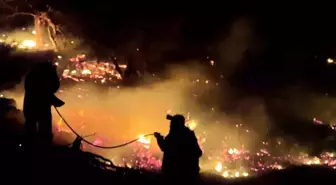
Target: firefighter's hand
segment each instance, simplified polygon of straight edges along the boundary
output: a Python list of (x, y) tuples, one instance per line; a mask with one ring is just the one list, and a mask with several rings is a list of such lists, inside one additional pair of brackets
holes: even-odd
[(54, 105), (56, 107), (61, 107), (66, 103), (64, 102), (54, 95), (53, 94), (52, 101), (52, 105)]
[(157, 139), (164, 137), (158, 132), (155, 132), (154, 135)]

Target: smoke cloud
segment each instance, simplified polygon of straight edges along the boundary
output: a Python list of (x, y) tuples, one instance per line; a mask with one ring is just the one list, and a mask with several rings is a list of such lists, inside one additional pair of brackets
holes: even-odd
[[(88, 84), (79, 84), (69, 87), (63, 86), (58, 94), (58, 96), (67, 103), (59, 110), (75, 130), (84, 136), (96, 133), (94, 137), (87, 138), (93, 142), (98, 138), (103, 140), (103, 145), (113, 145), (122, 143), (135, 138), (142, 134), (157, 132), (167, 135), (169, 128), (169, 121), (165, 119), (166, 113), (190, 115), (190, 120), (194, 120), (197, 124), (195, 131), (197, 135), (201, 137), (206, 136), (206, 140), (202, 147), (207, 151), (218, 153), (222, 150), (223, 145), (230, 147), (238, 147), (242, 145), (249, 149), (253, 149), (267, 133), (268, 117), (265, 113), (263, 101), (257, 98), (247, 98), (241, 101), (239, 105), (239, 109), (233, 114), (227, 114), (217, 111), (221, 104), (220, 89), (215, 82), (211, 81), (206, 71), (198, 66), (189, 67), (177, 66), (173, 66), (167, 71), (168, 78), (137, 87), (126, 88), (122, 87), (118, 88), (100, 87)], [(111, 158), (123, 154), (130, 150), (127, 147), (109, 151), (94, 149), (94, 151)], [(20, 109), (22, 107), (23, 94), (20, 92), (16, 93), (17, 89), (9, 92), (4, 92), (4, 96), (15, 98)], [(54, 111), (53, 116), (54, 127), (60, 126), (64, 131), (70, 131)], [(149, 138), (152, 140), (152, 151), (159, 155), (161, 154), (153, 138)], [(151, 77), (146, 79), (152, 81)], [(71, 142), (72, 137), (67, 142)], [(207, 160), (205, 156), (203, 160)]]

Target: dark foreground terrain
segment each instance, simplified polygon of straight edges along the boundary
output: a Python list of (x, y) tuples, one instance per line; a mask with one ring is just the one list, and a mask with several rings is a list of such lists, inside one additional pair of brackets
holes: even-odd
[[(2, 173), (1, 178), (4, 184), (74, 184), (144, 184), (148, 185), (153, 184), (165, 184), (160, 174), (139, 171), (130, 169), (114, 167), (103, 159), (93, 154), (73, 150), (69, 148), (55, 146), (49, 150), (31, 149), (25, 149), (23, 146), (15, 148), (3, 150), (2, 148), (1, 167)], [(289, 184), (302, 184), (311, 183), (327, 184), (336, 182), (336, 174), (334, 170), (328, 168), (318, 167), (297, 166), (280, 171), (275, 171), (258, 177), (254, 177), (243, 179), (226, 180), (221, 177), (208, 174), (202, 174), (201, 180), (198, 184), (235, 184), (239, 185), (256, 184), (268, 184), (272, 185)]]

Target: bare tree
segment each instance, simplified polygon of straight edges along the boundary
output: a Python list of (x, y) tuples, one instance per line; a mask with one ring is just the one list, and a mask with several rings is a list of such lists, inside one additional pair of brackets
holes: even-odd
[(19, 4), (16, 0), (1, 0), (0, 3), (0, 7), (7, 10), (7, 15), (5, 16), (5, 20), (7, 20), (15, 18), (18, 16), (25, 16), (32, 17), (34, 20), (34, 26), (36, 34), (35, 33), (36, 41), (36, 45), (37, 49), (42, 47), (43, 39), (43, 29), (45, 28), (47, 29), (48, 37), (53, 46), (53, 48), (56, 52), (58, 49), (58, 45), (56, 41), (56, 35), (59, 34), (63, 35), (59, 25), (57, 25), (51, 20), (50, 15), (51, 13), (55, 12), (51, 7), (47, 6), (47, 10), (43, 11), (35, 10), (32, 5), (26, 1), (25, 0), (23, 4), (21, 0)]

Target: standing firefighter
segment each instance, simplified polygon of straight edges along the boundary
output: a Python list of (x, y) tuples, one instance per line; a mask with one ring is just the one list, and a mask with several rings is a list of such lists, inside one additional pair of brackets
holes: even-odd
[(64, 103), (53, 94), (56, 93), (60, 86), (60, 82), (57, 73), (56, 66), (48, 62), (35, 64), (35, 65), (29, 72), (26, 77), (25, 82), (25, 89), (24, 106), (23, 110), (26, 121), (25, 122), (25, 129), (28, 141), (31, 142), (38, 138), (39, 138), (42, 143), (48, 146), (52, 144), (52, 123), (51, 106), (61, 107)]
[(171, 120), (170, 125), (170, 130), (167, 136), (163, 137), (160, 133), (154, 133), (160, 148), (164, 153), (162, 165), (162, 172), (169, 177), (173, 177), (174, 180), (183, 178), (188, 181), (190, 180), (194, 180), (198, 177), (200, 168), (199, 167), (199, 159), (202, 155), (202, 151), (199, 146), (194, 132), (185, 126), (185, 119), (183, 115), (178, 115), (172, 116), (168, 115), (166, 119)]

